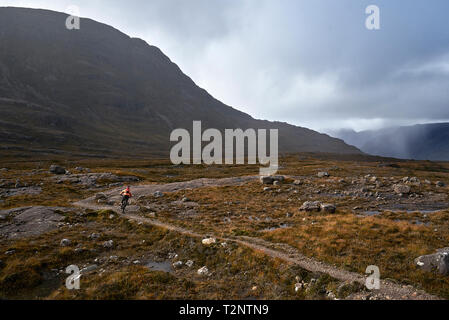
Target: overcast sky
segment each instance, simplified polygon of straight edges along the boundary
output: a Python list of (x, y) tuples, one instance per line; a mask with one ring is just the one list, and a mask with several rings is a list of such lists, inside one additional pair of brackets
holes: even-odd
[[(139, 37), (158, 47), (200, 86), (225, 103), (250, 114), (255, 118), (284, 121), (322, 131), (337, 128), (369, 129), (392, 125), (442, 121), (449, 121), (449, 1), (445, 0), (241, 0), (35, 0), (28, 1), (11, 0), (0, 0), (0, 6), (30, 7), (66, 11), (69, 5), (79, 6), (80, 15), (111, 25), (133, 37)], [(365, 28), (365, 8), (371, 4), (379, 5), (381, 29), (373, 31)]]

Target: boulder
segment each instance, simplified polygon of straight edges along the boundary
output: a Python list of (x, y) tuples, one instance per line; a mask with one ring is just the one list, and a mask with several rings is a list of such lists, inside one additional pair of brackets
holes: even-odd
[(159, 198), (163, 197), (165, 195), (160, 191), (156, 191), (153, 195), (154, 197)]
[(94, 264), (86, 267), (81, 270), (80, 271), (81, 274), (85, 274), (93, 271), (97, 269), (98, 267), (98, 265)]
[(114, 247), (114, 241), (112, 240), (108, 240), (110, 241), (106, 241), (103, 243), (103, 247), (109, 249)]
[(68, 239), (62, 239), (60, 242), (60, 246), (65, 247), (69, 246), (71, 245), (71, 241)]
[(412, 191), (411, 190), (410, 186), (405, 185), (401, 184), (396, 184), (398, 185), (394, 185), (393, 188), (394, 192), (398, 194), (408, 194)]
[(328, 177), (330, 176), (328, 172), (320, 172), (317, 174), (318, 178), (323, 178)]
[(308, 202), (304, 202), (302, 206), (301, 206), (299, 210), (301, 211), (305, 211), (309, 212), (314, 211), (319, 212), (321, 209), (321, 203), (316, 201), (315, 202), (311, 201), (306, 201)]
[(336, 211), (336, 206), (332, 204), (322, 204), (321, 206), (321, 210), (322, 210), (327, 213), (335, 213)]
[(51, 173), (61, 175), (66, 174), (66, 169), (60, 166), (56, 165), (51, 165), (49, 170), (50, 172)]
[(445, 187), (445, 183), (441, 181), (437, 181), (436, 184), (437, 187)]
[(216, 243), (216, 239), (214, 238), (206, 238), (208, 239), (203, 239), (202, 242), (203, 245), (211, 245)]
[(269, 176), (262, 176), (264, 177), (260, 177), (260, 181), (262, 184), (269, 185), (273, 184), (274, 181), (273, 177)]
[(209, 273), (209, 271), (207, 267), (205, 266), (201, 268), (197, 271), (198, 275), (203, 276), (207, 276)]
[(435, 271), (442, 275), (449, 276), (449, 248), (440, 249), (434, 254), (427, 255), (418, 257), (415, 261), (417, 267), (425, 271), (431, 272)]

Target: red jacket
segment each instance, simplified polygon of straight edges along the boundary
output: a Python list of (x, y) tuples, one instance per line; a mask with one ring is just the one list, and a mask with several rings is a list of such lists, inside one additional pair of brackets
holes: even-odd
[(126, 189), (122, 191), (121, 194), (121, 195), (130, 197), (131, 199), (132, 195), (132, 194), (129, 189)]

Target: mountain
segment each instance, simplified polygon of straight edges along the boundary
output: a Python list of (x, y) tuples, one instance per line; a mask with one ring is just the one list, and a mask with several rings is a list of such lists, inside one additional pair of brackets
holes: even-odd
[(158, 49), (139, 39), (132, 38), (109, 26), (87, 19), (81, 19), (81, 30), (69, 30), (65, 28), (66, 14), (51, 11), (8, 7), (0, 9), (0, 144), (3, 149), (46, 152), (94, 153), (104, 155), (122, 154), (135, 155), (150, 154), (167, 155), (170, 150), (169, 135), (174, 128), (185, 128), (191, 130), (193, 120), (201, 120), (204, 128), (252, 128), (279, 128), (279, 143), (281, 152), (304, 152), (361, 153), (358, 149), (339, 140), (317, 132), (283, 123), (257, 120), (248, 115), (222, 103), (200, 88)]
[(436, 123), (434, 124), (422, 124), (410, 126), (395, 127), (378, 130), (357, 132), (350, 130), (341, 130), (333, 134), (348, 143), (357, 146), (364, 152), (374, 155), (407, 159), (442, 161), (449, 161), (449, 123)]

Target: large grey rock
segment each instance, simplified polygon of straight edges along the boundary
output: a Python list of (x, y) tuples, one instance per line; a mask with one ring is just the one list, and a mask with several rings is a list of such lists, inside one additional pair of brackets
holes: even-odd
[(262, 176), (264, 177), (260, 177), (260, 182), (263, 184), (268, 185), (272, 185), (274, 181), (273, 177), (269, 176)]
[(435, 271), (442, 275), (449, 276), (449, 246), (448, 248), (438, 249), (436, 253), (419, 257), (415, 260), (415, 264), (421, 269), (425, 271), (431, 272)]
[(332, 204), (322, 204), (321, 206), (321, 210), (322, 210), (327, 213), (335, 213), (336, 211), (336, 206)]
[(66, 169), (60, 166), (56, 165), (51, 165), (49, 170), (50, 172), (51, 173), (61, 175), (66, 174)]
[(393, 188), (394, 192), (398, 194), (408, 194), (412, 191), (411, 190), (410, 186), (401, 184), (396, 184), (398, 185), (394, 185)]
[(320, 172), (316, 175), (320, 178), (328, 177), (330, 176), (328, 172)]
[(309, 212), (314, 211), (319, 212), (321, 209), (321, 203), (317, 201), (306, 201), (308, 202), (304, 202), (302, 206), (301, 206), (299, 210), (301, 211), (305, 211)]
[(445, 183), (441, 181), (437, 181), (436, 184), (437, 187), (445, 187)]
[(35, 236), (45, 233), (58, 228), (64, 219), (62, 213), (69, 212), (76, 209), (56, 207), (47, 207), (38, 206), (34, 207), (26, 207), (0, 211), (0, 215), (13, 218), (0, 226), (0, 237), (4, 237), (8, 239), (17, 239)]
[(67, 239), (62, 239), (60, 242), (60, 246), (65, 247), (70, 246), (71, 244), (71, 240)]

